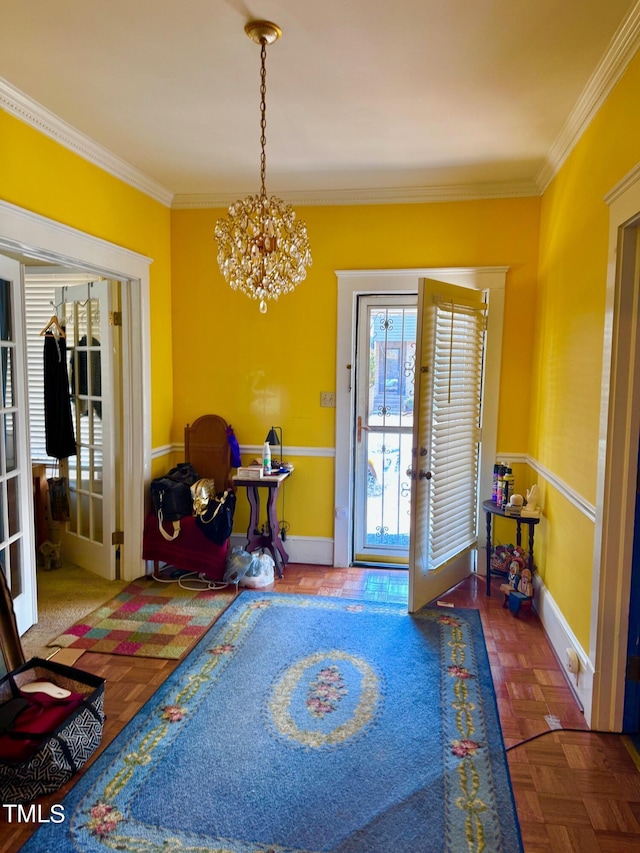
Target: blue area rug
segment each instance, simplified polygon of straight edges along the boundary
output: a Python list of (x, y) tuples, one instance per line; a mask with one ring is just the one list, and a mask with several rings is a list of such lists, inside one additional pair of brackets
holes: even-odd
[(326, 850), (347, 853), (397, 853), (421, 851), (516, 853), (522, 848), (479, 614), (474, 610), (429, 608), (412, 617), (403, 607), (340, 599), (244, 591), (170, 677), (63, 800), (65, 823), (43, 825), (24, 847), (24, 851), (103, 851), (111, 849), (149, 853), (173, 851), (233, 853), (292, 853)]

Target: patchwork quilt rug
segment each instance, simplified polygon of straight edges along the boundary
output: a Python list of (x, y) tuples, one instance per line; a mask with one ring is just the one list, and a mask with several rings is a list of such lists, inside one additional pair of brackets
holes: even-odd
[(304, 853), (330, 851), (345, 853), (415, 853), (419, 851), (518, 853), (522, 847), (479, 614), (474, 610), (428, 608), (412, 616), (402, 606), (244, 590), (146, 705), (81, 778), (62, 803), (65, 821), (43, 825), (23, 848), (24, 853), (121, 850), (154, 853), (168, 850), (229, 853)]
[(233, 599), (235, 592), (206, 590), (187, 590), (174, 583), (164, 583), (142, 578), (133, 582), (112, 599), (83, 618), (50, 642), (47, 646), (78, 649), (113, 654), (169, 659), (180, 659), (191, 646), (206, 632), (213, 622)]

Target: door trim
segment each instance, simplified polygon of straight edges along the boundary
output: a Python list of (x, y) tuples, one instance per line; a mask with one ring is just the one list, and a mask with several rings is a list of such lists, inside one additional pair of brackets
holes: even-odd
[(127, 482), (123, 484), (123, 528), (126, 544), (121, 569), (122, 580), (132, 580), (145, 573), (142, 558), (142, 535), (144, 523), (145, 487), (151, 473), (151, 424), (150, 305), (149, 267), (153, 259), (6, 202), (0, 201), (0, 252), (45, 261), (55, 265), (69, 266), (122, 281), (123, 437), (123, 468), (127, 473)]
[(594, 671), (593, 684), (583, 686), (590, 704), (585, 704), (585, 717), (592, 728), (621, 732), (623, 719), (634, 525), (638, 442), (640, 427), (640, 302), (637, 283), (640, 260), (640, 164), (621, 180), (604, 199), (609, 205), (609, 245), (604, 330), (602, 385), (594, 544), (594, 554), (589, 657)]
[[(351, 371), (355, 356), (355, 322), (358, 295), (388, 293), (392, 294), (417, 293), (419, 279), (426, 277), (469, 288), (489, 291), (489, 315), (485, 369), (486, 384), (484, 391), (483, 434), (480, 474), (480, 494), (490, 494), (493, 470), (497, 449), (497, 431), (505, 283), (508, 267), (493, 267), (449, 268), (424, 268), (400, 270), (339, 270), (335, 273), (338, 279), (338, 315), (336, 369), (336, 437), (334, 532), (334, 567), (347, 567), (350, 561), (353, 525), (352, 518), (352, 506), (354, 411), (351, 392), (352, 380)], [(484, 541), (478, 541), (479, 548), (484, 547)]]

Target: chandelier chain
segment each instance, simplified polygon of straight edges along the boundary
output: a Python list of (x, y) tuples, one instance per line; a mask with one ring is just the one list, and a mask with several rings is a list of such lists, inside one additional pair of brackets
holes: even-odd
[(260, 91), (261, 99), (260, 103), (261, 119), (260, 123), (261, 129), (261, 135), (260, 139), (261, 149), (261, 167), (260, 171), (261, 183), (261, 197), (266, 197), (266, 189), (265, 185), (266, 179), (266, 41), (263, 37), (261, 41), (261, 80)]

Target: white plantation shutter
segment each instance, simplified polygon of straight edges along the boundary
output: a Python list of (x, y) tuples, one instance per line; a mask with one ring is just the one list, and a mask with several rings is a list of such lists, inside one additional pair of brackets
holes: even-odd
[(43, 357), (44, 338), (39, 333), (45, 327), (54, 312), (53, 307), (55, 296), (55, 284), (50, 282), (34, 282), (25, 280), (25, 306), (27, 345), (29, 409), (29, 426), (32, 462), (53, 463), (53, 459), (46, 454), (44, 415), (44, 380)]
[(430, 484), (430, 530), (428, 546), (428, 563), (431, 570), (435, 570), (476, 542), (478, 477), (483, 355), (485, 331), (485, 310), (471, 303), (467, 305), (436, 297), (434, 355), (432, 381), (432, 427), (430, 441), (430, 467), (436, 474)]
[(61, 292), (59, 288), (92, 281), (96, 278), (85, 273), (67, 272), (32, 272), (33, 268), (26, 273), (24, 281), (25, 301), (25, 320), (27, 341), (29, 414), (29, 427), (32, 461), (56, 465), (58, 461), (47, 455), (44, 419), (44, 369), (43, 360), (44, 338), (40, 334), (55, 312), (56, 294)]

